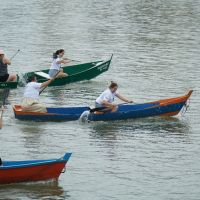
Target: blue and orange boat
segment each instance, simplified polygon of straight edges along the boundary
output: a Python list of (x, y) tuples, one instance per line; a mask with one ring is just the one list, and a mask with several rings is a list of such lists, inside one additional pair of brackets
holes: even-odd
[(41, 160), (37, 160), (17, 161), (1, 161), (0, 172), (0, 184), (7, 184), (23, 182), (41, 181), (58, 179), (61, 173), (65, 171), (66, 164), (68, 161), (71, 155), (71, 153), (66, 153), (64, 156), (58, 159)]
[[(89, 121), (100, 121), (121, 120), (132, 119), (148, 117), (159, 116), (174, 116), (178, 114), (187, 102), (193, 91), (191, 89), (186, 95), (173, 98), (165, 99), (147, 103), (135, 104), (127, 104), (119, 105), (117, 111), (115, 112), (99, 113), (101, 112), (90, 112), (87, 117)], [(20, 105), (15, 105), (13, 108), (16, 119), (24, 120), (43, 121), (63, 121), (78, 120), (82, 114), (86, 111), (92, 111), (89, 107), (84, 106), (80, 107), (69, 107), (51, 108), (47, 108), (47, 113), (27, 112), (23, 112)]]

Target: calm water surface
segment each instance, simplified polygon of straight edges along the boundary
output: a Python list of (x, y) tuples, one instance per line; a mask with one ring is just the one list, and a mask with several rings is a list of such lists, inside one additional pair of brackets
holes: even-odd
[(200, 79), (200, 2), (196, 0), (158, 0), (152, 1), (146, 0), (86, 1), (76, 0), (70, 1), (32, 0), (26, 1), (0, 0), (0, 20), (1, 40), (0, 45), (10, 57), (18, 48), (22, 51), (13, 61), (10, 71), (21, 73), (50, 67), (52, 52), (59, 48), (64, 48), (68, 57), (85, 62), (107, 58), (114, 52), (114, 57), (109, 71), (93, 80), (59, 87), (49, 88), (41, 95), (41, 100), (45, 102), (50, 106), (87, 105), (93, 106), (94, 99), (105, 89), (111, 80), (117, 81), (120, 86), (119, 91), (137, 102), (153, 101), (162, 98), (182, 95), (192, 88), (194, 92), (186, 115), (168, 119), (154, 118), (124, 121), (82, 124), (78, 122), (68, 122), (60, 123), (52, 122), (46, 123), (15, 121), (12, 110), (12, 105), (20, 102), (23, 91), (23, 87), (11, 92), (4, 120), (4, 128), (0, 131), (1, 151), (1, 158), (11, 160), (61, 157), (66, 151), (73, 152), (66, 173), (62, 174), (58, 182), (22, 184), (4, 186), (0, 186), (0, 199), (67, 199), (71, 200), (84, 199), (91, 200), (120, 199), (158, 200), (162, 199), (177, 200), (194, 200), (200, 198), (200, 156), (200, 144), (199, 105), (200, 95), (199, 91)]

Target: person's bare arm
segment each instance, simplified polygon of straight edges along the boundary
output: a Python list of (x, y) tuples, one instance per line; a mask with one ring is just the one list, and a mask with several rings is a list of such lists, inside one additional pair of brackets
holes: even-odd
[(109, 101), (103, 100), (102, 103), (104, 106), (109, 107), (115, 107), (117, 105), (107, 102)]
[(128, 103), (133, 103), (133, 101), (128, 99), (123, 96), (119, 94), (116, 94), (117, 97), (121, 100)]
[(11, 65), (11, 61), (7, 58), (4, 58), (3, 60), (4, 64), (6, 64)]
[(58, 64), (66, 64), (70, 62), (71, 61), (67, 59), (67, 60), (64, 59), (56, 62)]
[(46, 87), (56, 78), (52, 78), (47, 81), (42, 83), (40, 87), (41, 88)]

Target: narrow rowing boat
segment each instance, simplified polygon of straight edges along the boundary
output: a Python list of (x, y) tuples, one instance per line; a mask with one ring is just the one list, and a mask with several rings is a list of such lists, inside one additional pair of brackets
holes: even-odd
[[(103, 114), (91, 113), (88, 116), (88, 120), (93, 121), (101, 121), (118, 120), (122, 120), (140, 118), (155, 116), (173, 116), (177, 115), (186, 103), (193, 91), (191, 89), (186, 95), (178, 97), (161, 100), (156, 101), (147, 103), (137, 104), (129, 104), (119, 105), (117, 112), (111, 112)], [(73, 107), (47, 108), (47, 113), (27, 112), (23, 112), (20, 105), (15, 105), (13, 108), (16, 119), (24, 120), (45, 121), (63, 121), (78, 120), (83, 112), (91, 110), (89, 107)]]
[(69, 159), (71, 155), (71, 153), (66, 153), (64, 156), (58, 159), (40, 160), (36, 160), (16, 161), (3, 161), (0, 167), (0, 184), (7, 184), (21, 182), (41, 181), (48, 180), (58, 179), (61, 173), (65, 171), (65, 166)]
[(0, 82), (0, 89), (6, 89), (4, 88), (12, 89), (16, 89), (18, 85), (19, 81), (19, 76), (16, 82)]
[[(93, 79), (94, 78), (99, 75), (107, 71), (109, 68), (112, 59), (112, 55), (111, 58), (108, 60), (104, 60), (87, 63), (79, 64), (68, 66), (63, 67), (64, 72), (68, 74), (68, 76), (63, 78), (59, 78), (52, 82), (49, 86), (58, 86), (67, 84), (80, 81)], [(37, 78), (38, 82), (43, 82), (50, 78), (48, 74), (49, 69), (47, 69), (45, 70), (37, 71), (26, 73), (24, 76), (25, 79), (30, 76), (34, 74)]]

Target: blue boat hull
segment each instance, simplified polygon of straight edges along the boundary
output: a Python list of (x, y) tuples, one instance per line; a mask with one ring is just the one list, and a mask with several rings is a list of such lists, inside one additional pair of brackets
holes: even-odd
[[(174, 98), (166, 99), (148, 103), (138, 104), (127, 104), (119, 105), (117, 112), (112, 112), (101, 114), (103, 113), (90, 113), (88, 116), (88, 120), (93, 121), (100, 121), (121, 120), (132, 119), (148, 117), (157, 116), (172, 116), (177, 115), (186, 103), (192, 93), (192, 89), (186, 95)], [(25, 112), (22, 111), (21, 106), (16, 106), (13, 107), (15, 115), (15, 118), (22, 120), (45, 121), (70, 121), (79, 119), (83, 112), (91, 110), (89, 107), (77, 107), (55, 108), (47, 108), (47, 113)]]

